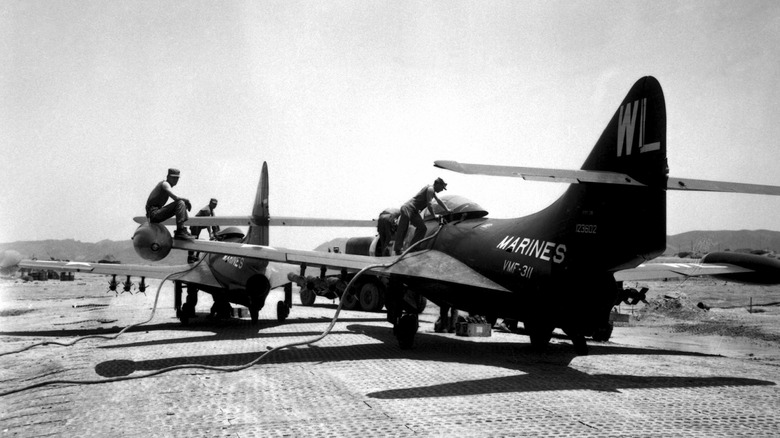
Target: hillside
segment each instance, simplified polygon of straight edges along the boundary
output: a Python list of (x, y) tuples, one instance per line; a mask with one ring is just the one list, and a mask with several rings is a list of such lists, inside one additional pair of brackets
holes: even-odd
[[(25, 258), (29, 258), (83, 261), (115, 260), (124, 263), (149, 263), (136, 255), (130, 240), (122, 241), (105, 240), (95, 243), (82, 242), (71, 239), (59, 240), (25, 241), (6, 243), (0, 243), (0, 251), (8, 249), (16, 250)], [(703, 253), (712, 251), (739, 250), (747, 249), (780, 252), (780, 232), (764, 230), (740, 230), (738, 231), (693, 231), (667, 237), (666, 255), (673, 255), (683, 251)], [(186, 263), (186, 253), (182, 251), (174, 251), (160, 263), (169, 265)], [(346, 238), (330, 240), (314, 248), (322, 252), (337, 245), (342, 252), (345, 246)]]
[(693, 231), (667, 237), (667, 249), (666, 254), (676, 254), (682, 251), (705, 253), (715, 251), (733, 251), (746, 249), (755, 250), (764, 250), (780, 252), (780, 232), (765, 230), (751, 230), (725, 231)]
[[(0, 251), (10, 249), (17, 251), (25, 258), (36, 258), (40, 260), (62, 260), (92, 262), (106, 260), (134, 264), (149, 264), (150, 262), (144, 260), (138, 256), (133, 248), (131, 240), (119, 241), (104, 240), (96, 243), (83, 242), (70, 239), (63, 240), (23, 241), (0, 244)], [(169, 265), (186, 264), (187, 253), (181, 251), (172, 251), (170, 255), (159, 263)]]

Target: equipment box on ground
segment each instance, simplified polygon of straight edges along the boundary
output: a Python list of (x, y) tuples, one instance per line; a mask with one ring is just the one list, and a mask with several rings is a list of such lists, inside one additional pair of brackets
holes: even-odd
[(460, 336), (473, 337), (491, 337), (491, 328), (490, 324), (486, 323), (456, 323), (456, 335)]

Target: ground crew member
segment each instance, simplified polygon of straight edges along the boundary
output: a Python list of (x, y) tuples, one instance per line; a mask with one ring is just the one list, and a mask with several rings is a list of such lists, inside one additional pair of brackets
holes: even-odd
[(414, 236), (410, 243), (411, 246), (421, 240), (427, 232), (427, 228), (420, 214), (420, 211), (427, 208), (433, 217), (434, 213), (430, 200), (435, 199), (442, 209), (448, 214), (452, 212), (441, 202), (436, 193), (446, 190), (446, 184), (441, 178), (437, 178), (433, 185), (427, 185), (420, 190), (414, 197), (401, 206), (401, 212), (395, 238), (394, 250), (396, 255), (400, 255), (406, 233), (410, 222), (416, 228)]
[(396, 232), (398, 220), (400, 215), (400, 209), (391, 207), (389, 207), (381, 212), (377, 221), (377, 230), (379, 238), (377, 243), (376, 250), (377, 255), (380, 256), (390, 255), (392, 248), (389, 246)]
[[(198, 239), (201, 231), (205, 227), (209, 235), (209, 240), (216, 240), (216, 233), (220, 230), (219, 226), (204, 227), (192, 226), (190, 228), (190, 232), (195, 239)], [(215, 217), (214, 210), (218, 204), (218, 200), (215, 198), (211, 198), (209, 204), (201, 209), (196, 213), (196, 217)], [(198, 254), (191, 250), (188, 254), (188, 263), (195, 263), (198, 259)]]
[[(192, 240), (192, 236), (187, 231), (184, 222), (189, 218), (187, 213), (191, 208), (190, 200), (175, 195), (171, 190), (178, 182), (180, 175), (180, 171), (174, 168), (170, 168), (166, 180), (159, 182), (154, 188), (147, 199), (146, 206), (146, 215), (151, 223), (160, 223), (171, 217), (175, 216), (177, 229), (174, 234), (174, 239)], [(170, 197), (174, 202), (164, 205)]]

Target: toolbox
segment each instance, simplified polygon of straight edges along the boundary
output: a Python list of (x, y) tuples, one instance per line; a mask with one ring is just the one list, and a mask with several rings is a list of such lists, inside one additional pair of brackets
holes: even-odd
[(456, 324), (456, 336), (477, 337), (490, 337), (492, 329), (490, 324), (486, 323), (473, 323), (461, 322)]

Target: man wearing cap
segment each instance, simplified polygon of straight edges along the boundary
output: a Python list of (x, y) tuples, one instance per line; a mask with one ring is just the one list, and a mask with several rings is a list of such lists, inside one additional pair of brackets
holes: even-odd
[(399, 208), (392, 207), (388, 207), (381, 212), (377, 221), (377, 232), (379, 237), (376, 248), (376, 255), (383, 256), (392, 254), (393, 247), (390, 245), (396, 232), (398, 220), (401, 213)]
[[(190, 226), (190, 234), (196, 239), (198, 239), (201, 231), (204, 227), (208, 232), (209, 236), (209, 240), (216, 240), (216, 233), (220, 230), (219, 226), (206, 227)], [(214, 210), (218, 204), (218, 200), (215, 198), (211, 198), (209, 204), (201, 209), (196, 213), (196, 217), (215, 217)], [(188, 257), (188, 262), (191, 263), (196, 262), (198, 258), (198, 254), (194, 251), (190, 251)]]
[(415, 232), (409, 246), (412, 246), (423, 238), (427, 232), (427, 228), (419, 212), (427, 207), (432, 216), (434, 216), (433, 208), (430, 202), (434, 198), (447, 215), (451, 212), (442, 202), (436, 194), (446, 189), (446, 184), (442, 178), (437, 178), (433, 185), (426, 185), (411, 199), (402, 205), (398, 225), (395, 236), (394, 251), (396, 255), (400, 255), (406, 233), (410, 222), (415, 228)]
[[(160, 223), (171, 217), (175, 216), (177, 228), (174, 234), (174, 239), (180, 239), (191, 240), (192, 236), (189, 234), (184, 226), (184, 222), (188, 219), (187, 211), (191, 210), (191, 205), (189, 200), (175, 195), (171, 189), (178, 183), (180, 172), (178, 169), (170, 168), (166, 180), (159, 182), (154, 188), (147, 199), (146, 206), (146, 215), (151, 223)], [(169, 198), (174, 201), (166, 205)]]

